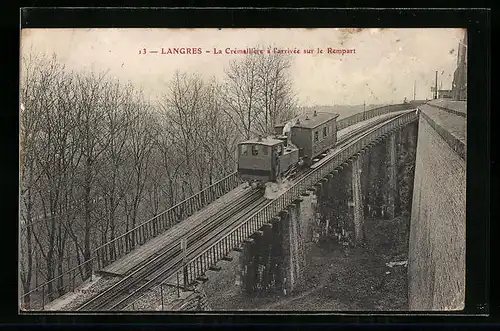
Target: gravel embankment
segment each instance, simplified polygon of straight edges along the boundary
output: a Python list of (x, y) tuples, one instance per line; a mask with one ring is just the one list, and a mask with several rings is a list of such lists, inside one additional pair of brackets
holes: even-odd
[[(158, 286), (153, 287), (142, 295), (138, 296), (137, 300), (127, 306), (122, 310), (127, 311), (159, 311), (166, 310), (177, 298), (177, 290), (175, 286), (167, 285), (163, 285), (162, 287)], [(163, 306), (162, 303), (162, 298), (163, 300)]]
[(120, 277), (104, 276), (97, 279), (98, 280), (93, 281), (88, 284), (84, 284), (73, 293), (69, 298), (65, 299), (66, 303), (59, 308), (54, 310), (66, 311), (70, 311), (74, 310), (84, 303), (89, 300), (93, 297), (102, 292), (114, 284), (118, 282), (121, 278)]

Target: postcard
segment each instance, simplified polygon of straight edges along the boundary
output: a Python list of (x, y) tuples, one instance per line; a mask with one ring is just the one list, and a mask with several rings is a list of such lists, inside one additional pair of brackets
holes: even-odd
[(205, 28), (183, 29), (162, 28), (28, 29), (21, 30), (20, 89), (19, 303), (21, 311), (125, 311), (132, 312), (163, 311), (220, 312), (253, 311), (337, 312), (456, 311), (464, 309), (465, 295), (467, 67), (467, 30), (444, 28), (241, 28), (237, 29)]

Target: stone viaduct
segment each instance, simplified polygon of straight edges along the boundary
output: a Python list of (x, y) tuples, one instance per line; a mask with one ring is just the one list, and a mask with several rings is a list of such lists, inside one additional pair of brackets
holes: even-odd
[(409, 216), (408, 289), (409, 310), (428, 310), (463, 309), (465, 293), (465, 240), (466, 146), (466, 107), (463, 101), (434, 100), (419, 107), (419, 120), (390, 135), (359, 156), (352, 162), (305, 194), (285, 211), (246, 241), (240, 259), (239, 282), (246, 292), (275, 290), (287, 292), (292, 291), (301, 278), (303, 269), (306, 263), (305, 251), (310, 243), (316, 241), (322, 236), (334, 237), (343, 245), (363, 245), (365, 236), (365, 222), (374, 217), (388, 220), (405, 213)]

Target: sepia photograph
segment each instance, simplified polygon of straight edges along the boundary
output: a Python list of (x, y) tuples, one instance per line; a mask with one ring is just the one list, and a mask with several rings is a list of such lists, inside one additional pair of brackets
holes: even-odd
[(465, 309), (466, 281), (467, 58), (468, 30), (450, 28), (25, 28), (20, 30), (19, 115), (19, 312), (28, 312), (266, 312), (455, 312)]

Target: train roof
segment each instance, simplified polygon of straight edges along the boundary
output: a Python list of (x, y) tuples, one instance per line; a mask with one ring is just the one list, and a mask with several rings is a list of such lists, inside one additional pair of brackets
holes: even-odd
[(238, 143), (241, 144), (251, 144), (258, 145), (273, 146), (278, 144), (283, 143), (283, 141), (279, 139), (275, 139), (270, 137), (265, 137), (267, 138), (263, 138), (260, 140), (256, 139), (252, 139)]
[(336, 113), (324, 112), (320, 112), (314, 111), (316, 112), (309, 112), (305, 114), (302, 114), (280, 125), (275, 126), (278, 128), (283, 128), (286, 124), (286, 123), (291, 121), (293, 127), (306, 128), (312, 129), (317, 127), (324, 123), (337, 118), (340, 115)]

